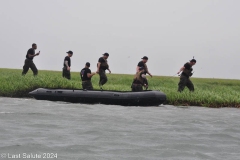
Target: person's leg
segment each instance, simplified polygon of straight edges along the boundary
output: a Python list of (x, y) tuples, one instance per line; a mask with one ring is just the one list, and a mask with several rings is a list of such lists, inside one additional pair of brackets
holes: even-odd
[(30, 62), (30, 67), (33, 72), (33, 73), (35, 77), (38, 73), (38, 70), (35, 65), (33, 61)]
[(104, 70), (100, 70), (99, 72), (100, 78), (99, 84), (100, 86), (104, 85), (107, 81), (108, 80), (106, 74)]
[(93, 90), (92, 82), (90, 81), (88, 81), (87, 84), (87, 90)]
[(136, 89), (136, 85), (132, 84), (131, 89), (132, 87), (132, 92), (136, 92), (137, 90)]
[(24, 63), (22, 74), (23, 75), (25, 75), (28, 71), (30, 66), (29, 65), (29, 60), (27, 58)]
[(143, 91), (142, 85), (137, 85), (136, 90), (139, 91)]
[(178, 91), (181, 92), (183, 91), (186, 85), (187, 80), (188, 78), (184, 76), (182, 76), (181, 75), (180, 80), (178, 84)]
[(82, 88), (88, 90), (93, 90), (93, 87), (91, 81), (86, 81), (88, 82), (82, 82)]
[(84, 82), (82, 82), (82, 89), (85, 90), (87, 89), (86, 83)]
[(70, 71), (66, 70), (68, 69), (64, 67), (63, 70), (62, 76), (65, 78), (69, 79), (70, 81), (71, 78)]
[(193, 92), (194, 90), (194, 86), (190, 79), (188, 79), (187, 82), (186, 86), (187, 86), (189, 90)]
[(70, 80), (71, 79), (71, 75), (70, 71), (67, 70), (65, 76), (66, 78)]

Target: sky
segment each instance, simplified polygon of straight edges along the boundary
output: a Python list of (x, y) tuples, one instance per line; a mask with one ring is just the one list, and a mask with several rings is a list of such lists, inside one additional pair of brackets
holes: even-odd
[(22, 69), (24, 62), (26, 53), (33, 42), (39, 46), (36, 52), (41, 51), (40, 55), (34, 58), (34, 62), (39, 70), (62, 70), (64, 58), (68, 50), (73, 50), (72, 65), (71, 70), (79, 72), (84, 67), (86, 62), (91, 62), (91, 71), (96, 71), (97, 60), (107, 51), (110, 55), (108, 60), (112, 73), (134, 74), (136, 69), (137, 64), (144, 55), (150, 57), (147, 63), (149, 70), (153, 75), (172, 76), (176, 74), (180, 68), (194, 56), (198, 63), (194, 67), (194, 77), (213, 78), (240, 79), (240, 75), (238, 71), (240, 68), (239, 57), (240, 59), (240, 19), (239, 0), (20, 0), (0, 0), (0, 19), (1, 23), (0, 34), (1, 61), (0, 68), (15, 68)]

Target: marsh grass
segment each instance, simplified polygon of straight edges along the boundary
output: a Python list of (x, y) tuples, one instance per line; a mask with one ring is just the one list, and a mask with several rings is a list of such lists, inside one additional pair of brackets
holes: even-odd
[[(173, 77), (155, 76), (152, 78), (148, 77), (150, 90), (160, 90), (164, 92), (167, 96), (166, 104), (176, 105), (193, 106), (220, 107), (240, 107), (240, 81), (238, 80), (213, 79), (191, 78), (195, 86), (195, 93), (190, 93), (186, 87), (183, 93), (177, 93), (177, 88), (179, 77)], [(28, 92), (38, 88), (50, 88), (73, 89), (82, 89), (81, 84), (80, 77), (78, 72), (72, 72), (71, 74), (72, 80), (63, 79), (60, 71), (39, 71), (39, 75), (35, 78), (30, 70), (26, 76), (21, 76), (21, 70), (13, 69), (0, 69), (0, 96), (11, 97), (29, 97)], [(129, 91), (131, 90), (130, 86), (131, 86), (133, 75), (115, 74), (107, 74), (108, 78), (108, 81), (106, 85), (104, 85), (104, 90), (108, 90)], [(95, 75), (92, 79), (93, 86), (95, 89), (99, 89), (98, 83), (99, 79), (99, 75)]]

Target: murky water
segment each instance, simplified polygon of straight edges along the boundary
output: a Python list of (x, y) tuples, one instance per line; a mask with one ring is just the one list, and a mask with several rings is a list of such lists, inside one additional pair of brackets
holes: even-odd
[(32, 99), (0, 98), (0, 159), (45, 159), (78, 160), (121, 160), (125, 159), (134, 160), (156, 160), (160, 159), (173, 160), (240, 160), (240, 110), (232, 108), (213, 109), (201, 107), (177, 107), (171, 106), (149, 107), (130, 107), (107, 105), (96, 105), (74, 104), (59, 102), (39, 101)]

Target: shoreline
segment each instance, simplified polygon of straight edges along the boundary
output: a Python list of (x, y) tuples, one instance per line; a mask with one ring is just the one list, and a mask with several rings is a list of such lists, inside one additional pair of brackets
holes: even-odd
[[(158, 76), (154, 76), (153, 78), (148, 77), (149, 83), (149, 90), (159, 90), (163, 92), (167, 95), (167, 100), (163, 105), (186, 106), (196, 106), (216, 108), (228, 107), (235, 108), (240, 108), (240, 80), (230, 79), (226, 79), (194, 78), (190, 78), (195, 86), (195, 92), (190, 93), (186, 87), (183, 93), (177, 92), (177, 87), (179, 81), (179, 77)], [(1, 83), (0, 88), (0, 97), (25, 98), (32, 98), (28, 93), (38, 88), (49, 88), (72, 89), (82, 89), (81, 84), (80, 77), (78, 72), (71, 72), (72, 80), (63, 79), (61, 75), (61, 71), (53, 71), (39, 70), (39, 75), (36, 77), (34, 77), (30, 69), (26, 76), (21, 76), (21, 69), (4, 69), (0, 68), (0, 79)], [(129, 91), (132, 89), (130, 88), (134, 75), (122, 74), (107, 74), (108, 78), (108, 82), (103, 86), (103, 90)], [(96, 75), (92, 77), (92, 82), (94, 89), (99, 90), (98, 82), (100, 76)]]

